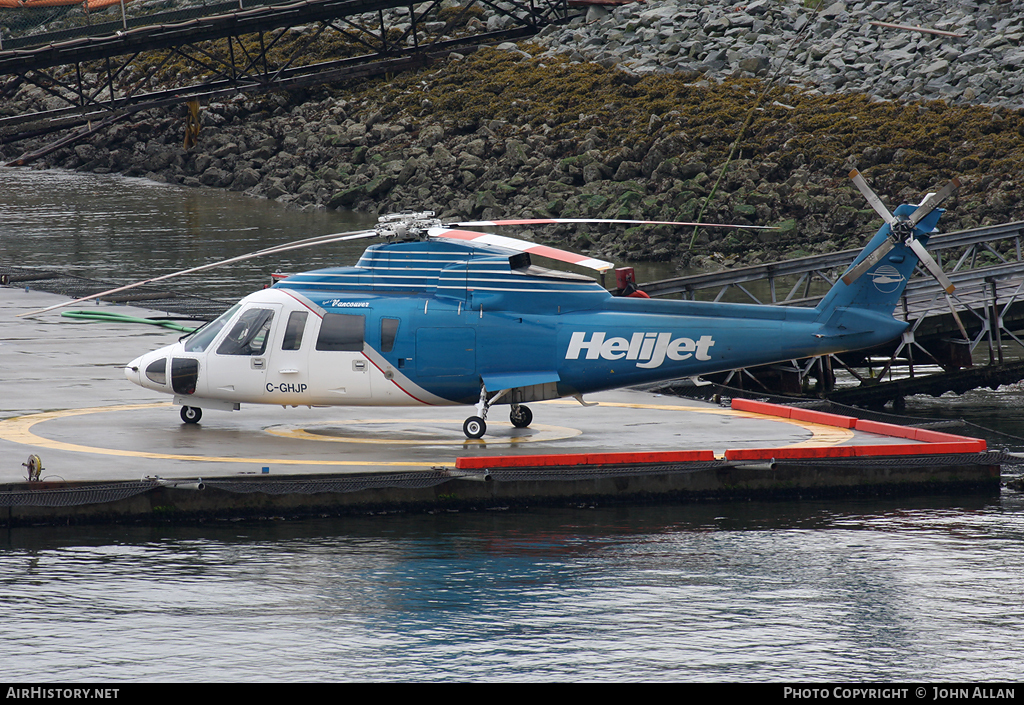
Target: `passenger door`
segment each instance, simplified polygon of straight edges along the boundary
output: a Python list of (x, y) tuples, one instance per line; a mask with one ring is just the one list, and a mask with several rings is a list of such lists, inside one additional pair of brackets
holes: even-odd
[(309, 354), (309, 368), (311, 397), (315, 403), (336, 405), (355, 404), (366, 404), (371, 402), (371, 364), (364, 354), (366, 316), (362, 315), (325, 313), (316, 332), (315, 344)]

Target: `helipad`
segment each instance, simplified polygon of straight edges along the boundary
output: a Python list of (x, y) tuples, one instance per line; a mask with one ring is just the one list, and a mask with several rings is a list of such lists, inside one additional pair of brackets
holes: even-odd
[[(493, 407), (484, 439), (467, 440), (462, 432), (463, 407), (373, 407), (289, 408), (253, 405), (236, 412), (207, 411), (199, 425), (186, 425), (166, 398), (130, 384), (121, 372), (125, 361), (175, 340), (179, 334), (155, 327), (67, 319), (51, 313), (37, 319), (17, 319), (14, 315), (60, 301), (63, 297), (0, 287), (0, 362), (3, 366), (5, 391), (0, 403), (0, 489), (25, 495), (93, 484), (203, 478), (207, 484), (258, 477), (263, 482), (293, 478), (400, 475), (405, 482), (411, 473), (468, 478), (458, 468), (557, 466), (563, 456), (567, 467), (589, 466), (586, 457), (612, 458), (602, 477), (620, 473), (635, 478), (646, 463), (629, 457), (680, 451), (706, 451), (719, 461), (702, 467), (722, 469), (728, 454), (747, 449), (772, 449), (771, 458), (799, 449), (905, 446), (915, 438), (876, 434), (830, 422), (773, 416), (631, 390), (603, 393), (586, 399), (599, 404), (585, 407), (571, 399), (532, 404), (534, 424), (519, 430), (506, 421), (507, 407)], [(30, 454), (39, 456), (43, 467), (40, 483), (27, 483), (25, 465)], [(11, 518), (21, 510), (39, 516), (10, 494)], [(145, 317), (152, 312), (119, 306), (119, 310)], [(566, 496), (566, 490), (549, 483), (550, 496)], [(991, 465), (975, 474), (990, 484)], [(567, 474), (560, 480), (578, 484), (580, 475)], [(599, 488), (576, 487), (582, 494), (593, 495)], [(544, 498), (544, 489), (533, 490), (530, 496)], [(482, 498), (479, 487), (467, 494)], [(430, 501), (423, 495), (409, 502)]]

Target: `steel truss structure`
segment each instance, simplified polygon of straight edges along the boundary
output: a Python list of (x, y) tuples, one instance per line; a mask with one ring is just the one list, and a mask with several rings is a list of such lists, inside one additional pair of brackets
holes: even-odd
[[(58, 127), (151, 108), (237, 93), (286, 89), (384, 74), (421, 66), (454, 50), (470, 51), (484, 44), (531, 36), (548, 24), (564, 22), (569, 16), (568, 0), (469, 0), (459, 8), (447, 8), (438, 0), (411, 5), (407, 0), (305, 0), (225, 12), (233, 3), (214, 5), (221, 13), (182, 21), (160, 23), (177, 15), (149, 15), (147, 25), (123, 29), (120, 22), (94, 26), (101, 34), (33, 47), (0, 51), (0, 101), (7, 100), (25, 83), (34, 84), (67, 105), (36, 112), (0, 118), (0, 132), (10, 132), (11, 127), (31, 123)], [(188, 85), (168, 90), (152, 89), (149, 76), (179, 59), (205, 75)], [(308, 63), (310, 46), (328, 36), (347, 54)], [(129, 80), (130, 68), (144, 56), (152, 60), (154, 52), (163, 57), (144, 77)], [(476, 18), (486, 9), (485, 22)], [(285, 51), (286, 38), (294, 40)]]

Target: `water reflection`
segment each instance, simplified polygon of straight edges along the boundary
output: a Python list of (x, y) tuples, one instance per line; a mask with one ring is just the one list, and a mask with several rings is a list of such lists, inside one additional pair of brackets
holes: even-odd
[[(309, 236), (364, 228), (375, 220), (364, 215), (333, 211), (302, 212), (229, 192), (200, 190), (111, 175), (84, 175), (65, 172), (0, 169), (6, 192), (0, 201), (0, 220), (4, 227), (4, 260), (12, 266), (54, 267), (84, 276), (123, 283), (184, 269)], [(219, 270), (190, 276), (179, 284), (190, 292), (213, 297), (238, 298), (267, 283), (272, 270), (295, 271), (355, 262), (366, 244), (352, 243), (283, 253), (270, 260), (249, 261)]]
[(10, 679), (42, 667), (54, 679), (235, 680), (840, 680), (1013, 679), (1023, 674), (1017, 656), (1023, 619), (1013, 607), (1024, 588), (1024, 514), (1017, 499), (937, 497), (895, 501), (745, 503), (368, 517), (172, 528), (19, 529), (10, 532), (0, 563), (7, 609), (1, 632), (7, 647), (0, 674)]

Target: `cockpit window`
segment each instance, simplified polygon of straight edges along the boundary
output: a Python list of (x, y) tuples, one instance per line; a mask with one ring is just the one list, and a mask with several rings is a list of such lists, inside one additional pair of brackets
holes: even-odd
[(251, 308), (244, 311), (235, 322), (227, 335), (216, 350), (219, 355), (260, 355), (264, 353), (273, 317), (273, 311), (268, 309)]
[(301, 346), (304, 331), (308, 315), (308, 311), (293, 311), (289, 316), (284, 335), (282, 346), (282, 350), (299, 350)]
[(146, 371), (146, 377), (153, 382), (160, 385), (167, 385), (167, 358), (160, 358), (147, 366)]
[(203, 352), (213, 341), (228, 321), (240, 308), (240, 304), (236, 304), (216, 319), (201, 328), (188, 339), (184, 346), (185, 352)]

